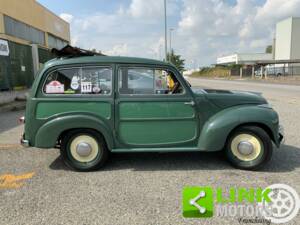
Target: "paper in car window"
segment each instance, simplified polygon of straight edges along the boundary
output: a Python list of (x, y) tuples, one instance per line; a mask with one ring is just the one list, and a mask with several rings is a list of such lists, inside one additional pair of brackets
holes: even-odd
[(81, 93), (91, 93), (92, 91), (92, 83), (90, 82), (81, 82)]
[(64, 84), (62, 84), (58, 81), (51, 81), (50, 83), (46, 85), (46, 93), (49, 94), (53, 94), (64, 93)]

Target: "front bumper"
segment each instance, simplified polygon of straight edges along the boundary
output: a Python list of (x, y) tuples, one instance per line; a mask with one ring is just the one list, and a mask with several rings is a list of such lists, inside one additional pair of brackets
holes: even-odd
[(30, 147), (29, 142), (29, 141), (24, 139), (24, 134), (23, 134), (20, 140), (20, 144), (24, 147)]
[(284, 127), (281, 125), (279, 125), (279, 142), (280, 144), (284, 144), (285, 140), (285, 136)]

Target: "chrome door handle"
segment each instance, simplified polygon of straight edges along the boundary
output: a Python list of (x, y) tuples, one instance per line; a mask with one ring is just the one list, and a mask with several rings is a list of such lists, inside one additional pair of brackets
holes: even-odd
[(189, 105), (194, 106), (195, 104), (195, 102), (193, 101), (189, 101), (191, 102), (184, 102), (185, 105)]

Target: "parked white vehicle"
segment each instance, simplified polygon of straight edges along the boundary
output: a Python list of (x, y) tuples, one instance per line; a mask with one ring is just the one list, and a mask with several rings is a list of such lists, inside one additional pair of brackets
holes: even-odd
[(274, 64), (276, 65), (271, 64), (273, 65), (268, 65), (263, 68), (263, 70), (259, 69), (255, 71), (255, 75), (256, 77), (260, 77), (265, 75), (270, 76), (275, 76), (277, 77), (282, 76), (286, 74), (288, 74), (289, 70), (288, 66), (285, 67), (284, 64)]

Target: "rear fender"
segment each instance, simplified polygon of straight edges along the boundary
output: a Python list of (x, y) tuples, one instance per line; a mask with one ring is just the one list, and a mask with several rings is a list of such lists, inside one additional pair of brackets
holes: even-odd
[(41, 127), (39, 129), (36, 135), (35, 140), (35, 147), (44, 148), (51, 148), (55, 146), (60, 135), (65, 131), (72, 129), (80, 129), (84, 128), (89, 129), (93, 129), (97, 131), (102, 134), (106, 141), (108, 148), (111, 149), (113, 148), (113, 137), (108, 125), (104, 124), (106, 123), (100, 119), (93, 116), (87, 115), (68, 115), (66, 116), (62, 116), (51, 120), (46, 123)]

